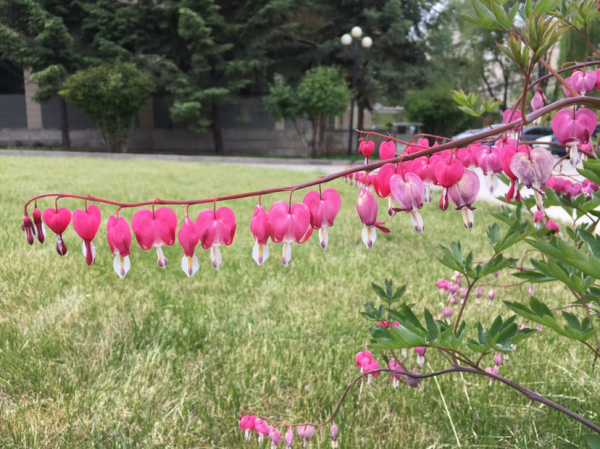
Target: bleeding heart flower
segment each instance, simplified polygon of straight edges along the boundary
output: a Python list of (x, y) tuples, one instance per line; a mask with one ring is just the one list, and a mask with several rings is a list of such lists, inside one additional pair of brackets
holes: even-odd
[(486, 184), (491, 194), (497, 187), (498, 183), (498, 179), (496, 175), (502, 172), (502, 168), (500, 164), (500, 148), (496, 146), (482, 146), (477, 158), (478, 164), (486, 178)]
[(477, 167), (477, 159), (478, 155), (481, 150), (481, 144), (474, 144), (469, 146), (466, 148), (461, 148), (457, 150), (456, 154), (457, 158), (461, 161), (466, 168), (472, 168)]
[(44, 226), (42, 220), (42, 214), (36, 206), (32, 213), (33, 222), (35, 231), (36, 235), (37, 233), (38, 241), (42, 244), (45, 240), (46, 234)]
[(58, 208), (60, 209), (50, 208), (46, 209), (43, 214), (43, 221), (57, 236), (57, 242), (56, 249), (59, 255), (64, 256), (67, 252), (67, 247), (63, 239), (62, 235), (68, 226), (71, 220), (71, 214), (70, 210), (64, 207)]
[(533, 111), (536, 111), (544, 107), (546, 100), (545, 96), (542, 89), (538, 87), (538, 91), (533, 95), (531, 102), (531, 106)]
[(247, 440), (246, 441), (250, 439), (250, 433), (255, 431), (255, 425), (256, 417), (254, 416), (249, 416), (247, 415), (242, 417), (239, 423), (240, 428), (244, 433), (244, 440)]
[(423, 221), (418, 211), (423, 205), (424, 187), (423, 182), (417, 174), (413, 173), (407, 173), (403, 175), (394, 175), (390, 180), (390, 187), (393, 198), (399, 203), (402, 208), (396, 210), (406, 212), (410, 214), (412, 223), (418, 233), (423, 233), (424, 230)]
[(253, 217), (250, 222), (250, 228), (255, 240), (255, 244), (253, 248), (252, 257), (260, 267), (269, 257), (269, 251), (267, 243), (270, 235), (270, 231), (268, 221), (268, 215), (262, 205), (257, 205), (254, 210)]
[[(503, 116), (503, 120), (504, 124), (508, 124), (518, 120), (522, 120), (522, 112), (518, 109), (513, 111), (509, 109), (504, 111)], [(522, 126), (519, 126), (513, 129), (515, 130), (513, 131), (518, 132), (521, 128)]]
[(388, 197), (388, 216), (394, 216), (395, 214), (393, 199), (391, 196), (391, 192), (389, 183), (392, 176), (396, 174), (399, 168), (395, 165), (389, 163), (384, 165), (378, 170), (377, 177), (374, 184), (374, 188), (375, 192), (379, 197), (384, 198)]
[[(596, 85), (597, 79), (596, 71), (590, 70), (584, 72), (580, 70), (576, 70), (571, 76), (564, 80), (579, 94), (583, 96), (587, 93), (592, 91)], [(564, 92), (567, 97), (573, 97), (570, 91), (564, 86), (562, 86)]]
[(510, 164), (510, 169), (517, 177), (520, 182), (528, 188), (534, 189), (534, 190), (539, 211), (544, 209), (542, 197), (545, 184), (552, 174), (554, 159), (551, 153), (546, 149), (539, 147), (532, 150), (527, 146), (523, 145), (527, 152), (521, 152), (521, 150), (512, 157)]
[(191, 220), (186, 213), (183, 223), (178, 232), (178, 240), (184, 250), (181, 267), (186, 275), (191, 278), (199, 269), (199, 262), (197, 257), (195, 254), (195, 249), (200, 239), (197, 230), (196, 224)]
[(97, 205), (90, 205), (84, 210), (76, 209), (73, 214), (73, 225), (76, 232), (84, 241), (82, 247), (82, 251), (86, 259), (86, 264), (91, 265), (95, 260), (95, 248), (93, 241), (99, 228), (101, 221), (101, 212)]
[(313, 229), (318, 229), (320, 245), (323, 250), (327, 249), (328, 241), (328, 235), (327, 228), (332, 226), (339, 210), (341, 203), (341, 199), (339, 193), (334, 189), (330, 188), (326, 188), (321, 194), (316, 191), (309, 191), (304, 197), (303, 202), (310, 211), (310, 223)]
[(175, 243), (175, 236), (177, 225), (177, 217), (174, 211), (166, 207), (161, 207), (153, 211), (146, 209), (138, 210), (133, 216), (131, 223), (136, 239), (141, 248), (146, 251), (153, 247), (156, 248), (158, 259), (158, 266), (165, 269), (168, 263), (162, 249), (162, 245), (171, 246)]
[(359, 195), (356, 206), (359, 216), (364, 225), (362, 236), (363, 242), (367, 248), (370, 248), (376, 240), (376, 233), (375, 228), (379, 228), (382, 232), (389, 233), (389, 229), (382, 226), (385, 222), (378, 222), (377, 217), (378, 207), (377, 202), (371, 193), (363, 187), (360, 187)]
[(31, 245), (33, 245), (35, 238), (34, 240), (35, 230), (33, 224), (33, 223), (28, 215), (24, 215), (23, 221), (22, 224), (22, 230), (24, 231), (27, 242)]
[(282, 254), (282, 262), (285, 267), (289, 266), (291, 262), (292, 252), (291, 242), (295, 242), (301, 244), (305, 242), (312, 234), (313, 229), (310, 225), (310, 212), (306, 205), (302, 203), (295, 203), (290, 206), (286, 201), (278, 201), (272, 205), (269, 211), (269, 223), (271, 238), (276, 243), (283, 243)]
[(472, 229), (474, 219), (472, 211), (473, 209), (472, 204), (476, 199), (480, 189), (480, 184), (478, 175), (474, 171), (466, 169), (460, 180), (456, 184), (449, 188), (449, 196), (452, 202), (457, 206), (457, 210), (462, 210), (464, 224), (467, 229)]
[(437, 164), (441, 159), (438, 155), (428, 156), (418, 158), (412, 161), (412, 171), (420, 177), (425, 187), (424, 199), (425, 203), (430, 203), (432, 199), (430, 192), (430, 187), (438, 183), (435, 172)]
[(385, 160), (394, 158), (396, 154), (396, 143), (392, 141), (385, 141), (380, 144), (379, 151), (379, 155), (381, 160)]
[(221, 207), (215, 211), (212, 209), (206, 209), (200, 212), (196, 220), (197, 234), (201, 240), (201, 244), (204, 249), (210, 249), (210, 256), (214, 270), (219, 270), (222, 262), (222, 256), (219, 247), (222, 244), (229, 246), (233, 241), (236, 229), (235, 215), (231, 209), (227, 207)]
[(438, 162), (435, 171), (436, 177), (439, 184), (444, 188), (440, 199), (439, 206), (441, 210), (446, 210), (448, 206), (448, 189), (459, 181), (462, 177), (465, 171), (465, 167), (460, 161), (456, 159), (452, 161), (443, 159)]
[(513, 173), (510, 167), (510, 163), (517, 151), (514, 145), (510, 144), (502, 147), (500, 151), (499, 157), (499, 161), (503, 171), (509, 177), (510, 181), (510, 186), (506, 196), (506, 201), (510, 202), (514, 197), (518, 203), (521, 198), (519, 189), (518, 188), (517, 176)]
[(569, 109), (565, 109), (556, 113), (553, 119), (552, 126), (554, 133), (562, 145), (568, 145), (571, 147), (570, 156), (571, 165), (577, 166), (582, 159), (578, 151), (577, 145), (582, 144), (587, 144), (597, 125), (597, 118), (596, 113), (588, 109), (579, 109), (576, 113)]
[(128, 223), (124, 217), (117, 217), (114, 215), (110, 215), (107, 226), (107, 239), (112, 254), (115, 255), (113, 266), (114, 271), (122, 278), (124, 278), (130, 268), (129, 254), (132, 237)]
[(365, 163), (368, 163), (368, 159), (371, 155), (373, 152), (375, 148), (375, 142), (373, 141), (364, 141), (361, 137), (358, 151), (365, 157)]

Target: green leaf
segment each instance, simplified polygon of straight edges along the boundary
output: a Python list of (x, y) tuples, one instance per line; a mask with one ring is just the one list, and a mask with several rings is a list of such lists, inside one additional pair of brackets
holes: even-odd
[(493, 13), (496, 19), (501, 26), (505, 29), (510, 29), (511, 22), (509, 20), (503, 7), (497, 4), (496, 2), (492, 1), (491, 5)]
[(371, 283), (371, 285), (372, 289), (376, 292), (379, 297), (384, 300), (386, 299), (386, 295), (382, 287), (374, 283)]
[(537, 314), (538, 316), (542, 317), (545, 315), (549, 315), (547, 316), (553, 317), (553, 315), (549, 308), (544, 304), (534, 297), (530, 297), (530, 306), (533, 312)]
[(424, 314), (425, 322), (426, 324), (429, 337), (429, 340), (435, 340), (437, 337), (438, 332), (438, 328), (433, 317), (429, 311), (429, 310), (425, 309)]
[(497, 223), (495, 223), (490, 227), (489, 227), (487, 231), (487, 235), (488, 239), (492, 245), (493, 246), (494, 246), (499, 242), (500, 238), (500, 234), (499, 227)]
[(600, 238), (597, 236), (590, 233), (581, 229), (580, 228), (579, 234), (584, 242), (586, 243), (591, 253), (596, 257), (600, 257)]
[(581, 325), (579, 321), (576, 316), (570, 313), (563, 311), (562, 313), (563, 317), (567, 323), (568, 326), (575, 330), (580, 332), (583, 330)]
[(600, 449), (600, 435), (596, 434), (588, 434), (583, 436), (586, 442), (590, 449)]

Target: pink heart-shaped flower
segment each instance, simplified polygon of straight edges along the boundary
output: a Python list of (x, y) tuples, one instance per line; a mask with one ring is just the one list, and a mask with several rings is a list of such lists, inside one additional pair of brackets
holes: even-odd
[(561, 144), (585, 144), (589, 142), (589, 138), (594, 131), (598, 122), (596, 113), (588, 109), (580, 109), (575, 113), (570, 109), (565, 109), (558, 112), (554, 117), (552, 123), (552, 127), (555, 134)]
[(528, 153), (519, 152), (514, 155), (511, 160), (510, 165), (511, 170), (522, 184), (529, 188), (542, 189), (552, 174), (552, 170), (554, 165), (554, 158), (548, 150), (539, 147), (532, 150)]

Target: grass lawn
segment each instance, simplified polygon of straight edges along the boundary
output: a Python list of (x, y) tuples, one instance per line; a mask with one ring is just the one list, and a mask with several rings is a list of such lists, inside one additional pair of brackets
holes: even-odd
[[(271, 258), (260, 268), (251, 258), (253, 241), (248, 226), (256, 199), (239, 200), (228, 204), (236, 213), (238, 227), (234, 245), (222, 249), (223, 264), (219, 273), (212, 269), (207, 251), (197, 249), (202, 269), (190, 280), (179, 267), (183, 251), (177, 244), (164, 250), (170, 264), (165, 271), (157, 267), (155, 252), (143, 252), (133, 240), (130, 272), (123, 281), (112, 270), (112, 258), (106, 240), (106, 221), (115, 208), (102, 206), (103, 222), (97, 237), (97, 263), (88, 268), (80, 249), (81, 242), (70, 225), (65, 237), (70, 252), (63, 259), (55, 252), (55, 236), (49, 232), (47, 244), (28, 246), (21, 231), (22, 205), (32, 195), (50, 192), (88, 193), (126, 202), (155, 198), (188, 199), (298, 183), (312, 176), (304, 173), (221, 165), (149, 161), (1, 156), (0, 167), (0, 447), (243, 447), (242, 434), (236, 427), (240, 405), (285, 421), (322, 421), (331, 413), (345, 386), (358, 374), (353, 358), (368, 340), (368, 323), (359, 314), (362, 303), (374, 297), (368, 284), (386, 277), (409, 287), (405, 298), (439, 314), (444, 304), (435, 287), (436, 279), (453, 274), (435, 261), (438, 245), (459, 239), (480, 260), (491, 252), (485, 233), (496, 206), (478, 203), (473, 232), (465, 231), (460, 213), (449, 210), (443, 213), (432, 205), (424, 207), (425, 235), (418, 236), (405, 213), (391, 220), (392, 234), (379, 236), (373, 248), (367, 251), (360, 239), (362, 226), (355, 210), (357, 190), (339, 181), (332, 183), (342, 195), (342, 209), (330, 233), (329, 248), (322, 252), (314, 235), (304, 246), (294, 245), (291, 267), (280, 264), (280, 246), (271, 245)], [(452, 424), (463, 447), (584, 447), (581, 434), (590, 432), (558, 412), (536, 404), (503, 385), (488, 386), (486, 378), (467, 376), (442, 377), (424, 382), (424, 394), (405, 385), (395, 392), (382, 374), (371, 387), (350, 394), (338, 418), (341, 447), (395, 448), (456, 447)], [(600, 377), (590, 352), (581, 345), (561, 340), (546, 330), (519, 345), (517, 352), (501, 367), (501, 373), (598, 423), (600, 419)], [(500, 300), (526, 300), (527, 285), (498, 291), (494, 306), (469, 304), (465, 313), (470, 324), (500, 314), (511, 316)], [(554, 306), (570, 300), (568, 292), (556, 285), (536, 286), (536, 295)], [(445, 367), (444, 359), (430, 350), (427, 359), (433, 370)], [(325, 430), (311, 442), (311, 447), (331, 447)], [(82, 207), (82, 202), (65, 199), (58, 203), (73, 209)], [(504, 274), (489, 283), (512, 283), (511, 276)], [(265, 205), (288, 195), (262, 198)], [(51, 206), (52, 200), (41, 200), (40, 209)], [(176, 208), (181, 224), (185, 208)], [(191, 207), (194, 219), (202, 207)]]

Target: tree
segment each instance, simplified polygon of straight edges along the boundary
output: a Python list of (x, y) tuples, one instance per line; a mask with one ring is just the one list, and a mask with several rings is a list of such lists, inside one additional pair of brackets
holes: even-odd
[(265, 108), (279, 119), (293, 120), (297, 130), (304, 145), (307, 146), (302, 133), (297, 124), (297, 119), (307, 115), (312, 122), (312, 140), (310, 148), (310, 156), (314, 158), (323, 152), (324, 139), (327, 116), (332, 115), (341, 115), (346, 109), (347, 102), (350, 97), (350, 92), (347, 87), (346, 82), (339, 69), (335, 67), (317, 67), (308, 71), (295, 92), (284, 80), (277, 83), (271, 88), (270, 93), (264, 98)]
[[(33, 72), (31, 78), (39, 83), (39, 89), (33, 98), (34, 101), (45, 102), (57, 95), (66, 77), (83, 66), (84, 58), (80, 46), (65, 23), (64, 17), (76, 17), (80, 8), (78, 2), (53, 3), (30, 0), (0, 0), (0, 53), (5, 58), (25, 69), (31, 68)], [(61, 145), (66, 148), (70, 148), (69, 129), (66, 100), (59, 95), (61, 118)]]
[(127, 149), (127, 141), (133, 120), (141, 106), (154, 90), (154, 85), (150, 77), (139, 70), (134, 64), (116, 61), (112, 63), (89, 68), (74, 74), (67, 79), (59, 93), (89, 115), (96, 123), (106, 146), (112, 151), (125, 153)]

